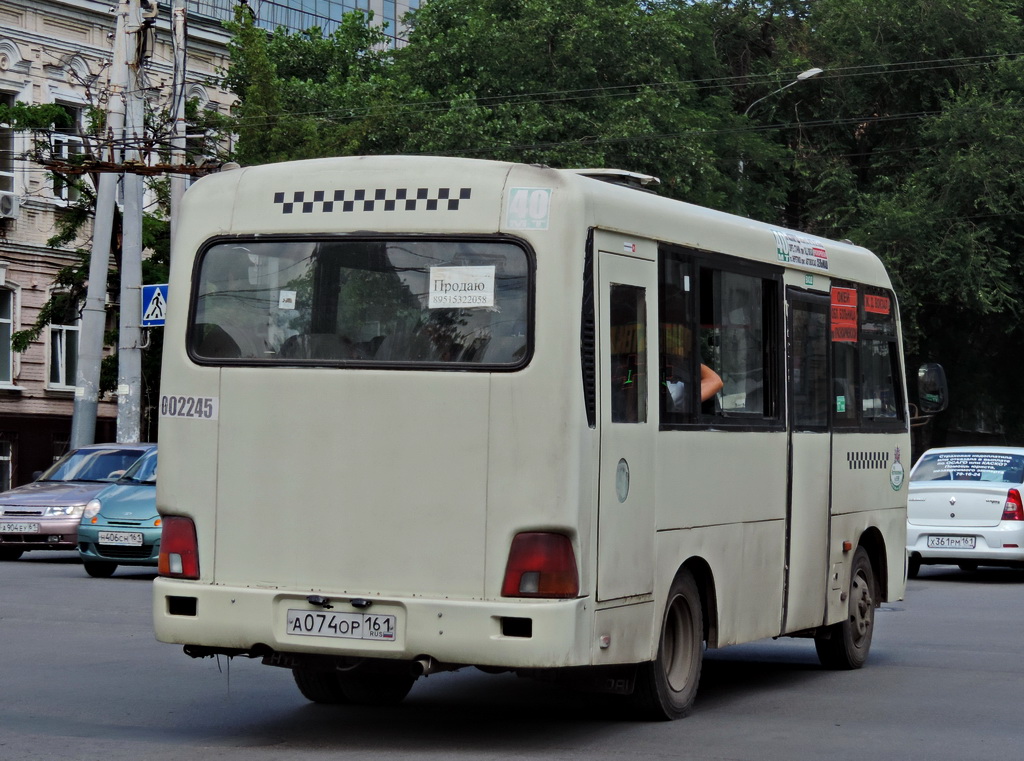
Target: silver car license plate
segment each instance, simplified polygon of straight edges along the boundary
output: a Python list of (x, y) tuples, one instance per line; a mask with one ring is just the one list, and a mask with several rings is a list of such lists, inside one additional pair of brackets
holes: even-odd
[(933, 549), (974, 549), (976, 545), (976, 537), (972, 536), (929, 536), (927, 543), (928, 548)]
[(0, 533), (38, 533), (40, 530), (40, 526), (38, 523), (4, 522), (0, 524)]

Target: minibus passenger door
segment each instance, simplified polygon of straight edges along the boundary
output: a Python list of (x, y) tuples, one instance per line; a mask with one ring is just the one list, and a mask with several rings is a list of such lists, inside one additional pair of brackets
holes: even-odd
[(825, 615), (829, 543), (829, 500), (831, 484), (830, 379), (828, 327), (829, 300), (827, 296), (790, 290), (788, 294), (788, 358), (789, 470), (790, 475), (786, 541), (787, 563), (783, 632), (790, 632), (821, 625)]
[(600, 463), (597, 590), (600, 601), (653, 592), (654, 563), (654, 499), (653, 464), (657, 393), (652, 330), (656, 307), (656, 266), (654, 261), (606, 253), (599, 254), (599, 290), (596, 301), (599, 313)]

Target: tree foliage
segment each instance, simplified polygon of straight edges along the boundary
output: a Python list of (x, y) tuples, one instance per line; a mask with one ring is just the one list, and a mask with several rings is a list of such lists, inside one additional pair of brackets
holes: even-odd
[[(1021, 210), (1024, 206), (1024, 154), (1019, 127), (1024, 107), (1024, 72), (1017, 56), (1024, 47), (1020, 5), (1006, 0), (722, 0), (607, 0), (430, 0), (414, 13), (407, 46), (388, 52), (365, 15), (348, 16), (336, 34), (267, 34), (239, 17), (227, 80), (240, 98), (237, 116), (238, 158), (245, 164), (329, 155), (397, 153), (445, 154), (541, 163), (564, 167), (611, 166), (658, 175), (671, 196), (831, 237), (850, 238), (879, 252), (891, 271), (903, 310), (910, 359), (940, 360), (950, 369), (956, 410), (947, 418), (967, 431), (987, 427), (978, 421), (997, 419), (1011, 435), (1024, 435), (1024, 405), (1012, 388), (1013, 351), (1022, 341), (1018, 304), (1024, 303)], [(796, 74), (813, 66), (825, 72), (794, 84)]]
[[(73, 325), (79, 321), (87, 293), (90, 255), (88, 248), (74, 248), (75, 262), (59, 269), (54, 278), (50, 295), (40, 309), (33, 323), (11, 334), (11, 349), (16, 352), (25, 352), (50, 325)], [(98, 174), (64, 172), (53, 168), (49, 175), (75, 190), (74, 200), (56, 212), (53, 234), (45, 241), (48, 247), (65, 253), (89, 231), (95, 212)], [(54, 129), (73, 127), (68, 111), (57, 104), (27, 104), (18, 102), (11, 106), (0, 104), (0, 123), (8, 123), (15, 129), (33, 134), (31, 157), (45, 165), (52, 154)], [(143, 249), (148, 252), (142, 263), (143, 283), (162, 283), (167, 281), (169, 268), (169, 222), (164, 213), (159, 211), (143, 215)], [(120, 309), (121, 215), (116, 208), (111, 238), (112, 266), (108, 275), (107, 290), (116, 313)], [(143, 381), (149, 390), (158, 389), (161, 340), (157, 335), (143, 355)], [(88, 135), (102, 134), (102, 112), (92, 108), (83, 152), (69, 158), (69, 166), (81, 169), (92, 156)], [(115, 352), (103, 358), (99, 388), (102, 393), (113, 393), (118, 381), (118, 358)], [(188, 123), (198, 129), (218, 126), (206, 116), (198, 113), (194, 102), (185, 108)], [(110, 331), (104, 337), (104, 346), (117, 346), (117, 331)]]

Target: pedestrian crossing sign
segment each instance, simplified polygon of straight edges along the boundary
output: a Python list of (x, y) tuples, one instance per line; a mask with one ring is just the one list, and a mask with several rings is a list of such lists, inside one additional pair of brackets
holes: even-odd
[(157, 284), (155, 285), (142, 285), (141, 297), (142, 318), (140, 323), (140, 327), (164, 327), (167, 307), (168, 284)]

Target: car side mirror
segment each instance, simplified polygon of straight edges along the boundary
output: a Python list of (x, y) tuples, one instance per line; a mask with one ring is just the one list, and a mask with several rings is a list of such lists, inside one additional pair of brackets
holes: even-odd
[(41, 476), (43, 472), (42, 470), (35, 470), (31, 475), (31, 480), (33, 481), (37, 481)]
[(919, 368), (917, 385), (918, 389), (918, 405), (921, 412), (926, 415), (933, 415), (947, 409), (949, 396), (947, 380), (943, 367), (936, 363), (926, 363)]

